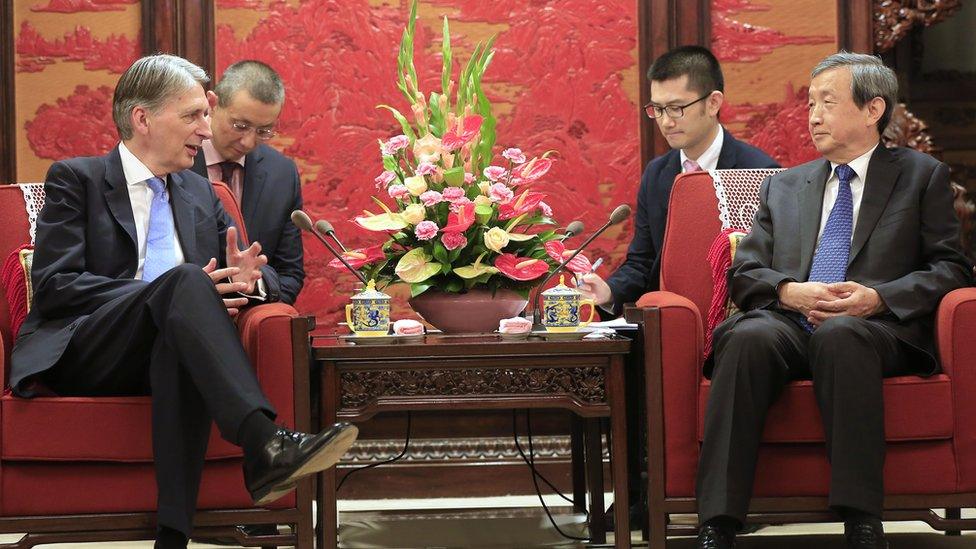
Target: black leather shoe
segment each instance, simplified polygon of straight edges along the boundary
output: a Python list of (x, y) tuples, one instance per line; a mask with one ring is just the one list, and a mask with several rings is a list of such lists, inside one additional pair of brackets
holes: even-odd
[(337, 423), (330, 428), (316, 435), (307, 434), (280, 428), (256, 456), (245, 454), (243, 467), (245, 484), (256, 505), (264, 505), (280, 498), (292, 490), (299, 479), (324, 470), (334, 465), (355, 441), (359, 430), (349, 423)]
[[(638, 503), (635, 503), (629, 506), (629, 516), (630, 530), (633, 531), (643, 530), (647, 517), (647, 513), (643, 505)], [(606, 532), (611, 533), (615, 531), (615, 510), (612, 503), (607, 509), (605, 515)]]
[(875, 518), (845, 521), (845, 536), (848, 548), (857, 549), (888, 549), (888, 544), (886, 540), (881, 521)]
[(701, 527), (698, 534), (696, 548), (699, 549), (734, 549), (735, 545), (735, 534), (715, 526), (706, 524)]

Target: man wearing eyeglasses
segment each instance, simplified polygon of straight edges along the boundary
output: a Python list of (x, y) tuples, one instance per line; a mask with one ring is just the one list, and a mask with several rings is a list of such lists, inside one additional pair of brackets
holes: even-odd
[(719, 62), (708, 49), (697, 46), (684, 46), (665, 53), (654, 62), (648, 72), (652, 100), (644, 107), (645, 113), (655, 121), (672, 150), (652, 160), (645, 169), (638, 192), (635, 231), (624, 263), (605, 281), (595, 273), (586, 274), (578, 289), (615, 317), (620, 314), (624, 303), (633, 302), (646, 292), (657, 290), (659, 286), (660, 261), (670, 193), (675, 177), (680, 173), (714, 169), (779, 168), (778, 164), (761, 150), (735, 139), (719, 122), (719, 113), (724, 100), (724, 80)]
[(295, 163), (265, 143), (276, 135), (275, 128), (284, 102), (285, 90), (279, 75), (269, 66), (259, 61), (245, 60), (229, 66), (211, 93), (216, 95), (217, 104), (213, 109), (211, 120), (212, 139), (203, 141), (202, 153), (196, 156), (193, 171), (213, 181), (222, 181), (230, 187), (240, 206), (250, 240), (260, 243), (268, 261), (262, 273), (263, 287), (258, 287), (257, 298), (294, 304), (304, 282), (303, 253), (300, 231), (290, 220), (291, 212), (302, 207), (300, 179)]

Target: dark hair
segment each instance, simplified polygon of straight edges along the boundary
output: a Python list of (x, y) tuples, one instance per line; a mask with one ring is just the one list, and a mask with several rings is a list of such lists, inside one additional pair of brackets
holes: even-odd
[(724, 79), (719, 62), (709, 49), (699, 46), (683, 46), (664, 53), (656, 59), (648, 70), (647, 77), (650, 81), (662, 81), (675, 79), (687, 74), (689, 88), (702, 95), (715, 91), (724, 92)]
[(256, 100), (267, 105), (281, 105), (284, 100), (285, 92), (283, 84), (278, 74), (269, 66), (262, 62), (254, 60), (243, 60), (228, 66), (213, 90), (218, 95), (218, 104), (222, 107), (227, 107), (236, 93), (244, 89)]

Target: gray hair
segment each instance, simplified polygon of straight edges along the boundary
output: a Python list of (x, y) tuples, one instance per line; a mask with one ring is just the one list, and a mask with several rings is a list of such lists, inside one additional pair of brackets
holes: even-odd
[(155, 54), (138, 59), (122, 75), (115, 89), (113, 99), (113, 119), (121, 139), (127, 140), (133, 137), (131, 114), (135, 107), (140, 106), (152, 113), (157, 113), (170, 98), (198, 84), (202, 86), (209, 82), (210, 78), (202, 68), (180, 57), (164, 54)]
[(851, 93), (856, 106), (860, 108), (878, 96), (885, 101), (885, 109), (877, 124), (879, 134), (883, 133), (890, 121), (897, 101), (898, 87), (898, 80), (893, 70), (883, 64), (880, 58), (872, 55), (852, 53), (843, 50), (822, 60), (812, 71), (811, 79), (824, 72), (836, 68), (849, 67), (852, 76)]
[(280, 77), (269, 65), (255, 60), (243, 60), (228, 66), (213, 90), (218, 95), (218, 104), (222, 107), (227, 107), (236, 93), (241, 90), (245, 90), (256, 100), (267, 105), (280, 105), (284, 102), (285, 92), (284, 86)]

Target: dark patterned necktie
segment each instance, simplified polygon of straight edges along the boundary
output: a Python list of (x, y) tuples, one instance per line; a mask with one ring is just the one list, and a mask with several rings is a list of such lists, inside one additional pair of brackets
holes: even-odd
[[(835, 172), (839, 180), (837, 198), (831, 210), (818, 246), (815, 252), (808, 281), (815, 282), (834, 283), (846, 280), (846, 272), (850, 254), (853, 225), (853, 199), (850, 183), (856, 173), (847, 164), (837, 166)], [(803, 324), (808, 331), (812, 331), (813, 327), (804, 320)]]
[(241, 203), (242, 195), (242, 183), (239, 181), (235, 181), (234, 176), (237, 170), (241, 167), (239, 163), (232, 161), (224, 161), (219, 164), (221, 172), (222, 181), (230, 188), (239, 204)]

